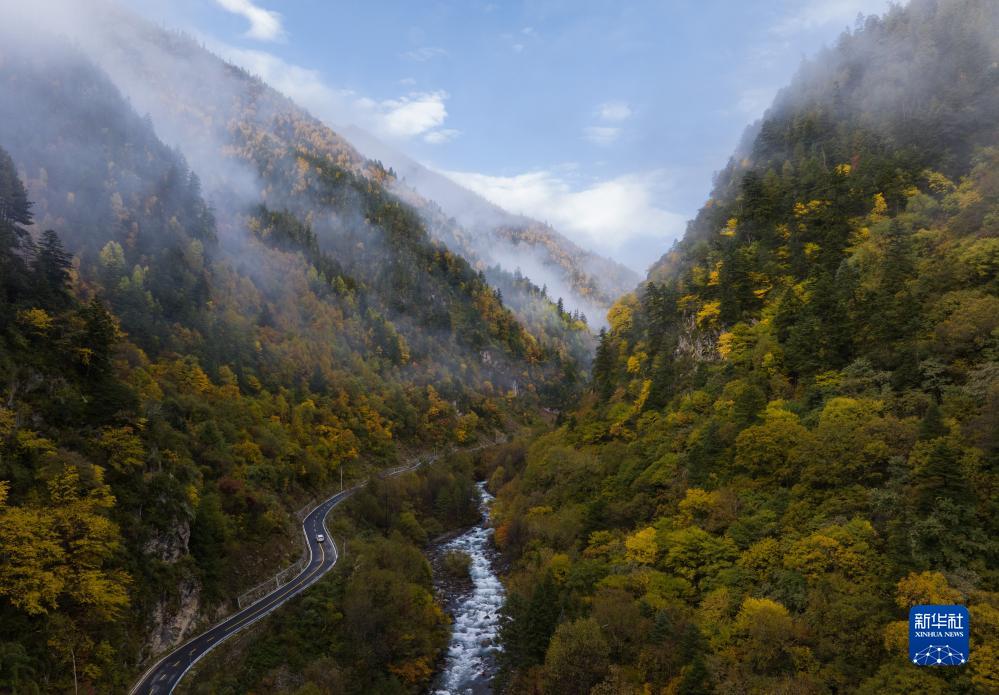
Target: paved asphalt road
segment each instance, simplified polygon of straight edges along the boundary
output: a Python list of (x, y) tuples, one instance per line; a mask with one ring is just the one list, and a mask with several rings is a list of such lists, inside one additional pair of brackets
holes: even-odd
[[(365, 486), (366, 482), (336, 494), (314, 508), (303, 520), (303, 528), (309, 551), (309, 562), (300, 574), (268, 595), (181, 645), (155, 663), (129, 691), (129, 695), (167, 695), (172, 692), (190, 668), (211, 650), (236, 633), (261, 619), (313, 584), (333, 568), (339, 557), (338, 550), (325, 526), (325, 518), (331, 510), (358, 489)], [(383, 471), (380, 477), (390, 477), (413, 470), (438, 458), (434, 455), (411, 464)], [(326, 536), (322, 544), (315, 539), (320, 532)]]
[[(353, 488), (337, 494), (318, 505), (303, 519), (303, 529), (308, 545), (310, 560), (302, 572), (286, 584), (201, 634), (189, 640), (156, 662), (130, 691), (130, 695), (164, 695), (171, 693), (190, 668), (207, 653), (234, 634), (261, 619), (316, 582), (334, 566), (338, 558), (338, 551), (325, 526), (325, 518), (331, 509), (348, 497), (357, 488)], [(316, 537), (320, 532), (326, 536), (324, 543), (317, 542)]]

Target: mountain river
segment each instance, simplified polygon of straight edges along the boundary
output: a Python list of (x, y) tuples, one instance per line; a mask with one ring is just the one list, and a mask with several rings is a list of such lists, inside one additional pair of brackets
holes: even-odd
[(485, 490), (485, 483), (478, 483), (483, 519), (479, 525), (444, 543), (437, 550), (436, 557), (441, 558), (449, 551), (463, 551), (471, 557), (471, 587), (466, 586), (448, 597), (447, 608), (453, 617), (452, 636), (443, 670), (437, 679), (433, 691), (437, 695), (485, 695), (492, 692), (490, 682), (496, 670), (497, 635), (499, 624), (499, 611), (503, 602), (503, 587), (494, 571), (495, 552), (490, 543), (493, 530), (489, 524), (489, 507), (493, 497)]

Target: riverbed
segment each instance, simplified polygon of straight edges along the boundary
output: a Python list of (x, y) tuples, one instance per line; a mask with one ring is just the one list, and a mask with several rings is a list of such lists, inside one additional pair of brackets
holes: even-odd
[(433, 692), (437, 695), (484, 695), (492, 693), (491, 681), (496, 671), (497, 638), (499, 623), (499, 612), (504, 600), (503, 587), (495, 572), (497, 558), (491, 543), (493, 530), (489, 524), (489, 507), (493, 497), (485, 488), (485, 482), (478, 484), (483, 519), (481, 523), (438, 547), (434, 555), (438, 560), (450, 551), (462, 551), (470, 556), (471, 585), (445, 581), (438, 571), (438, 590), (445, 595), (445, 606), (453, 618), (452, 635), (443, 670), (436, 680)]

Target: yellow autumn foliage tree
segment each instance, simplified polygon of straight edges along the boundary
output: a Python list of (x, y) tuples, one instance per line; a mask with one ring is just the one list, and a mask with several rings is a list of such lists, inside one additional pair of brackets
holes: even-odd
[(659, 550), (656, 538), (656, 529), (649, 527), (629, 535), (625, 540), (626, 558), (631, 562), (649, 565), (654, 564)]

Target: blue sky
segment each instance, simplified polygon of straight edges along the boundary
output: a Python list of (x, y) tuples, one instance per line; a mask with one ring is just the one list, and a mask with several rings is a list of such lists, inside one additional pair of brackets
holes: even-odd
[(620, 2), (579, 0), (504, 2), (500, 0), (340, 2), (313, 0), (125, 0), (150, 17), (200, 35), (210, 47), (257, 74), (334, 126), (356, 124), (511, 211), (547, 220), (572, 239), (642, 271), (668, 248), (707, 197), (713, 173), (724, 165), (747, 124), (760, 117), (779, 87), (787, 83), (802, 59), (832, 41), (861, 14), (881, 13), (887, 0), (673, 0)]

